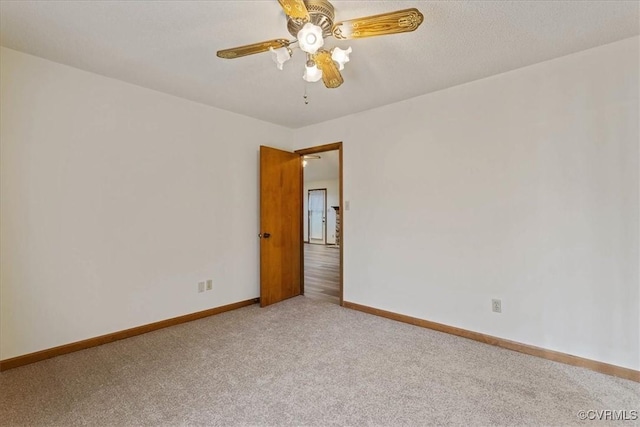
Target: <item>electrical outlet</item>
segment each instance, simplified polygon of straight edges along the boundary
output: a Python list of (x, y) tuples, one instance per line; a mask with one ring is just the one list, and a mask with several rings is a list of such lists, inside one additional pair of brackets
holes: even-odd
[(206, 289), (207, 291), (212, 290), (213, 286), (213, 282), (212, 279), (208, 279), (210, 280), (207, 280), (206, 285)]
[(200, 293), (204, 292), (205, 288), (205, 282), (203, 281), (204, 282), (199, 282), (198, 285), (198, 292)]
[(492, 299), (492, 311), (497, 313), (501, 313), (501, 300), (499, 299)]

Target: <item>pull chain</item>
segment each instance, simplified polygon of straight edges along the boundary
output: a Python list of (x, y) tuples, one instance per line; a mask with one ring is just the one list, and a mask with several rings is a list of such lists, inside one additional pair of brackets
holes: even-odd
[(307, 86), (305, 83), (305, 89), (303, 98), (304, 100), (305, 105), (308, 105), (309, 103), (307, 91)]

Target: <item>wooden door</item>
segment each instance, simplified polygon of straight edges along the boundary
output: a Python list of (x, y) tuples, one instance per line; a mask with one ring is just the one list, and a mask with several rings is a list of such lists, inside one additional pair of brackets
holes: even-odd
[(260, 146), (260, 300), (263, 307), (301, 294), (302, 250), (302, 168), (300, 155), (268, 147)]

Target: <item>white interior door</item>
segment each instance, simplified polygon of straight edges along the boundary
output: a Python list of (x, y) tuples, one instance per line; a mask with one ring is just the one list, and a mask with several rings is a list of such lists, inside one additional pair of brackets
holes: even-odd
[(318, 243), (326, 243), (326, 230), (325, 226), (326, 218), (326, 189), (321, 189), (317, 190), (309, 190), (308, 197), (309, 239), (309, 240)]

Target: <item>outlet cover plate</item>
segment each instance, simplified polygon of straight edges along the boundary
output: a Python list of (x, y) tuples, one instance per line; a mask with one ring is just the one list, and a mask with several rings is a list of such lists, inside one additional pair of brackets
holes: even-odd
[(501, 313), (501, 300), (499, 299), (492, 299), (492, 311), (496, 313)]

